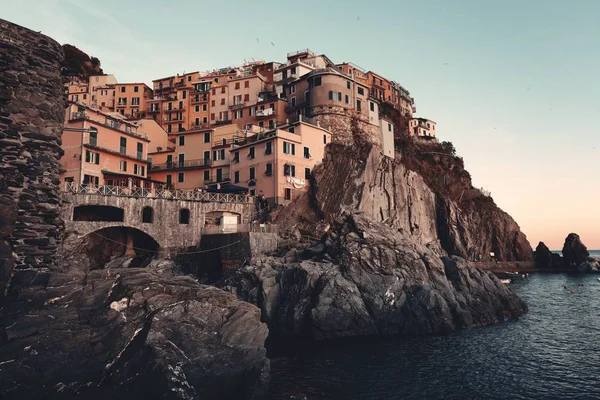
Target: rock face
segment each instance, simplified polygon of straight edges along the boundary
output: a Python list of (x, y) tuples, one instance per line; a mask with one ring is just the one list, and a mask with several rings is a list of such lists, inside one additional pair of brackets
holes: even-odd
[(581, 264), (586, 261), (589, 256), (586, 246), (581, 242), (580, 236), (574, 233), (570, 233), (565, 240), (565, 242), (562, 250), (563, 258), (563, 263), (566, 268), (577, 268)]
[(457, 257), (440, 257), (438, 253), (418, 242), (413, 236), (373, 220), (368, 213), (346, 214), (335, 221), (325, 241), (304, 251), (292, 250), (282, 257), (263, 257), (253, 260), (252, 264), (240, 270), (231, 288), (240, 298), (255, 303), (262, 309), (263, 317), (274, 334), (308, 336), (319, 339), (345, 336), (389, 334), (416, 335), (440, 333), (457, 328), (490, 324), (525, 312), (528, 308), (515, 294), (490, 273), (472, 268), (463, 260)]
[[(494, 252), (498, 261), (526, 261), (532, 258), (531, 246), (513, 219), (494, 204), (490, 197), (484, 196), (476, 189), (469, 189), (464, 192), (443, 192), (445, 185), (441, 185), (437, 193), (421, 174), (407, 168), (399, 156), (394, 160), (382, 155), (377, 146), (362, 146), (358, 151), (354, 146), (330, 145), (324, 163), (314, 171), (312, 206), (318, 210), (315, 220), (322, 219), (330, 220), (346, 210), (363, 212), (374, 220), (396, 228), (411, 235), (420, 243), (438, 251), (442, 249), (447, 252), (473, 261), (489, 259), (490, 252)], [(459, 174), (453, 170), (465, 171), (451, 163), (428, 174), (442, 178), (446, 175)], [(304, 218), (308, 213), (304, 210), (294, 210), (294, 205), (282, 215), (278, 222), (284, 227), (292, 225), (285, 219), (287, 215), (298, 215)]]
[(14, 297), (24, 285), (36, 285), (42, 283), (55, 261), (55, 254), (61, 223), (59, 217), (59, 175), (60, 137), (64, 111), (63, 89), (59, 69), (63, 56), (61, 46), (50, 38), (0, 19), (0, 302), (8, 290), (8, 296)]
[(1, 389), (4, 399), (73, 398), (100, 399), (162, 398), (167, 399), (253, 399), (265, 394), (269, 365), (263, 345), (268, 333), (266, 326), (259, 322), (260, 313), (257, 308), (213, 287), (200, 285), (191, 278), (170, 275), (171, 266), (163, 263), (144, 269), (100, 270), (78, 275), (52, 274), (46, 291), (38, 292), (29, 300), (44, 306), (6, 329), (8, 343), (2, 347)]
[(539, 242), (534, 254), (535, 267), (539, 269), (544, 269), (548, 270), (555, 269), (559, 269), (563, 268), (562, 256), (551, 252), (547, 246), (543, 242)]

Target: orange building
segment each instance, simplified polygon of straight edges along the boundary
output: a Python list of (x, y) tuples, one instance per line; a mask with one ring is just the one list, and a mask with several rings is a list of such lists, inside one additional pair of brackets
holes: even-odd
[(331, 141), (331, 133), (325, 129), (299, 121), (270, 131), (265, 131), (248, 136), (246, 140), (234, 143), (230, 151), (232, 155), (231, 164), (231, 174), (232, 184), (248, 188), (251, 195), (263, 195), (270, 204), (286, 204), (308, 189), (312, 169), (323, 160), (325, 145)]
[(151, 179), (164, 182), (169, 186), (178, 189), (184, 189), (201, 188), (211, 184), (224, 183), (230, 181), (230, 157), (229, 150), (233, 142), (244, 137), (244, 133), (234, 124), (226, 125), (179, 132), (173, 136), (172, 147), (162, 148), (149, 154), (151, 161), (149, 172)]
[(153, 184), (146, 178), (147, 156), (149, 140), (146, 135), (139, 132), (136, 124), (125, 120), (120, 115), (107, 113), (79, 103), (69, 103), (66, 112), (64, 130), (62, 136), (62, 148), (65, 154), (61, 159), (61, 181), (99, 185), (110, 185), (127, 186), (131, 184), (139, 187), (143, 186), (148, 187)]
[(153, 97), (153, 90), (144, 83), (123, 83), (121, 84), (116, 84), (114, 88), (115, 96), (115, 111), (120, 113), (126, 117), (131, 118), (136, 118), (146, 116), (147, 105), (147, 101)]
[(422, 118), (413, 118), (409, 120), (409, 132), (410, 136), (418, 137), (424, 139), (436, 139), (436, 122), (428, 119)]

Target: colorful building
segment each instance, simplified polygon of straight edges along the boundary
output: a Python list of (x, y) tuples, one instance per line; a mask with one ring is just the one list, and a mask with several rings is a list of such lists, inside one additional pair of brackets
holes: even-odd
[(61, 181), (82, 184), (150, 187), (154, 183), (147, 179), (147, 153), (150, 140), (143, 133), (139, 132), (136, 124), (128, 121), (118, 114), (104, 112), (80, 103), (69, 103), (66, 111), (64, 129), (62, 136), (62, 147), (64, 154), (61, 160)]
[(428, 119), (422, 118), (412, 118), (409, 122), (409, 132), (410, 136), (416, 137), (424, 139), (436, 139), (436, 122)]
[(138, 118), (146, 115), (147, 105), (147, 101), (153, 98), (153, 90), (144, 83), (123, 83), (114, 85), (114, 90), (116, 99), (115, 106), (115, 111), (128, 118)]
[(323, 160), (325, 145), (331, 141), (331, 133), (325, 129), (303, 122), (299, 121), (284, 126), (280, 128), (251, 134), (245, 140), (234, 143), (231, 149), (231, 174), (232, 184), (248, 188), (251, 195), (262, 195), (271, 204), (286, 204), (308, 189), (312, 169)]

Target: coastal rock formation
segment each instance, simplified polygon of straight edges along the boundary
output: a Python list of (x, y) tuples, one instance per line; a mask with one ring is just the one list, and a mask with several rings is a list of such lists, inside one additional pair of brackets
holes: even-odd
[(547, 270), (559, 269), (563, 268), (563, 264), (562, 257), (558, 254), (553, 253), (543, 242), (539, 242), (534, 253), (535, 268)]
[(585, 262), (589, 258), (589, 253), (585, 245), (581, 241), (580, 237), (575, 233), (570, 233), (565, 240), (565, 242), (562, 251), (563, 259), (563, 263), (566, 268), (573, 269), (578, 269), (578, 266)]
[(274, 334), (285, 335), (310, 336), (317, 339), (347, 336), (389, 334), (414, 335), (442, 333), (452, 329), (490, 324), (526, 312), (527, 306), (515, 294), (490, 273), (472, 268), (462, 259), (455, 257), (440, 257), (438, 253), (415, 240), (414, 236), (373, 220), (369, 213), (346, 214), (338, 217), (322, 242), (304, 250), (292, 250), (280, 257), (260, 257), (239, 271), (230, 288), (242, 299), (252, 302), (262, 308), (263, 317)]
[(307, 232), (314, 230), (316, 222), (323, 219), (329, 221), (346, 210), (363, 212), (374, 220), (408, 233), (420, 243), (438, 251), (442, 249), (449, 254), (459, 256), (472, 261), (488, 260), (492, 251), (498, 261), (527, 261), (532, 259), (531, 246), (515, 221), (506, 213), (498, 208), (490, 197), (471, 186), (470, 176), (464, 169), (462, 160), (452, 156), (427, 155), (422, 153), (443, 151), (436, 146), (412, 148), (416, 144), (407, 142), (406, 146), (416, 154), (398, 155), (395, 160), (382, 155), (378, 147), (362, 142), (360, 146), (329, 145), (324, 163), (313, 171), (312, 192), (309, 199), (299, 199), (278, 216), (277, 221), (282, 229), (295, 229), (305, 221)]
[(145, 269), (98, 270), (83, 274), (52, 274), (45, 291), (37, 293), (27, 300), (42, 306), (6, 329), (6, 343), (2, 348), (1, 388), (4, 399), (73, 398), (100, 399), (160, 398), (169, 399), (253, 399), (265, 394), (269, 366), (264, 345), (268, 330), (260, 321), (260, 312), (256, 307), (236, 299), (234, 295), (212, 287), (199, 285), (193, 278), (169, 274), (173, 266), (168, 262), (159, 262)]

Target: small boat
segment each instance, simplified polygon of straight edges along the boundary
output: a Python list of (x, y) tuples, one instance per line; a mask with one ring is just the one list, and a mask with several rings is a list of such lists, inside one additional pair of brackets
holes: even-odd
[(504, 284), (508, 284), (511, 283), (511, 279), (500, 279), (500, 282)]

